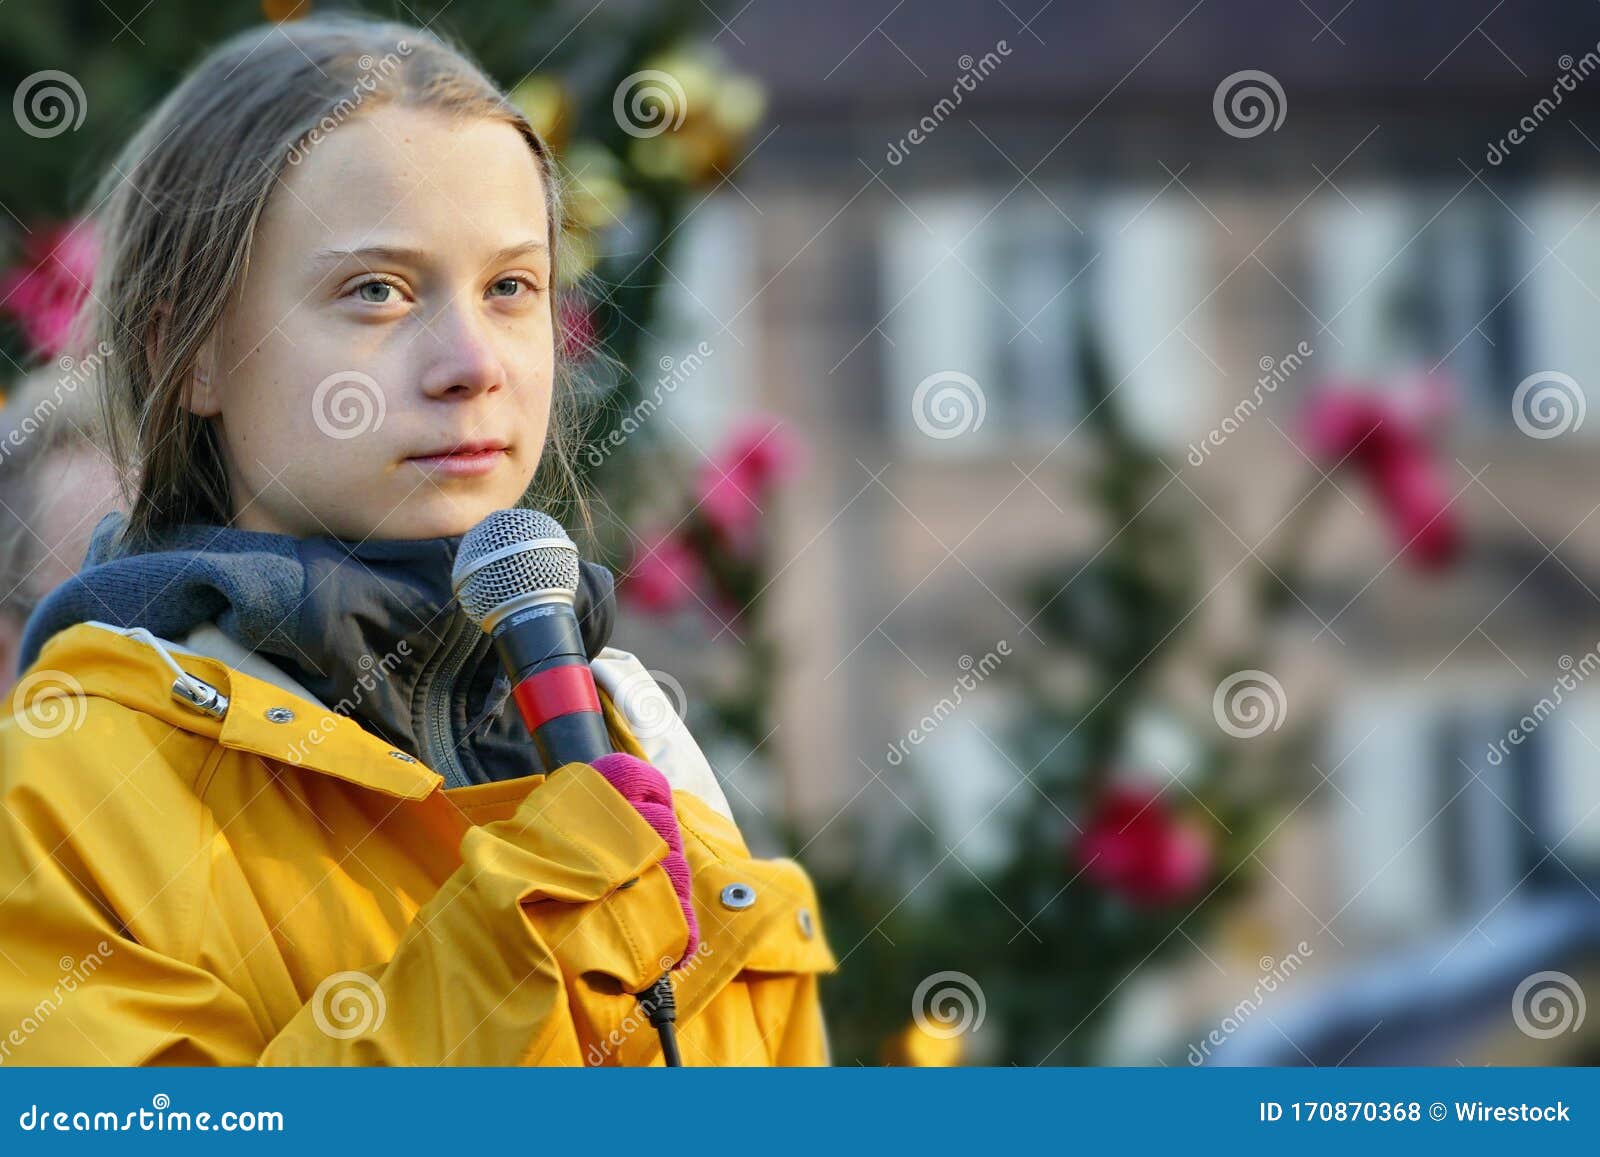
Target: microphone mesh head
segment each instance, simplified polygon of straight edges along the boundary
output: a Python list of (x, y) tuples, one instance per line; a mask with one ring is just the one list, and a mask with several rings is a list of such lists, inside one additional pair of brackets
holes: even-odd
[(507, 509), (492, 513), (462, 538), (453, 569), (452, 586), (466, 615), (481, 626), (498, 618), (501, 607), (537, 591), (558, 590), (574, 596), (580, 583), (579, 551), (558, 522), (545, 513), (526, 509)]

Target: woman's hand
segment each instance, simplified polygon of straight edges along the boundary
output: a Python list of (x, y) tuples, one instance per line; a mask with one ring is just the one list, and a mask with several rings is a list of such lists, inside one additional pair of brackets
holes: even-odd
[(660, 863), (671, 880), (688, 926), (689, 935), (685, 950), (676, 967), (693, 957), (699, 945), (698, 921), (692, 904), (690, 871), (684, 853), (681, 831), (673, 808), (671, 787), (663, 773), (642, 759), (627, 753), (610, 753), (590, 763), (639, 813), (669, 846), (669, 854)]

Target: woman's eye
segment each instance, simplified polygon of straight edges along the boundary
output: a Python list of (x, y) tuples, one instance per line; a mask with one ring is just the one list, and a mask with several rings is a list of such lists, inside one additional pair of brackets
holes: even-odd
[(528, 287), (521, 278), (509, 277), (498, 280), (490, 288), (490, 296), (514, 296), (519, 288)]
[(390, 283), (381, 281), (370, 281), (362, 284), (356, 288), (355, 293), (362, 301), (373, 304), (392, 304), (396, 299), (389, 294), (398, 294), (398, 288)]

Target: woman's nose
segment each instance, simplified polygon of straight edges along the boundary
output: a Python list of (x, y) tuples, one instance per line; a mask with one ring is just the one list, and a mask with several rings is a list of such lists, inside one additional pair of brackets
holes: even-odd
[(501, 388), (505, 385), (505, 370), (484, 323), (470, 316), (458, 305), (443, 310), (428, 326), (425, 341), (431, 342), (433, 355), (424, 376), (422, 386), (428, 397), (443, 399), (465, 399)]

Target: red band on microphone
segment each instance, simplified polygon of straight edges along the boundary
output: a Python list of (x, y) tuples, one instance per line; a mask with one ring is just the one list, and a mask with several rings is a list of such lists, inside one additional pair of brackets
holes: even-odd
[(578, 712), (602, 713), (592, 672), (584, 665), (573, 663), (549, 668), (521, 680), (512, 691), (525, 724), (530, 732), (552, 719), (560, 716)]

